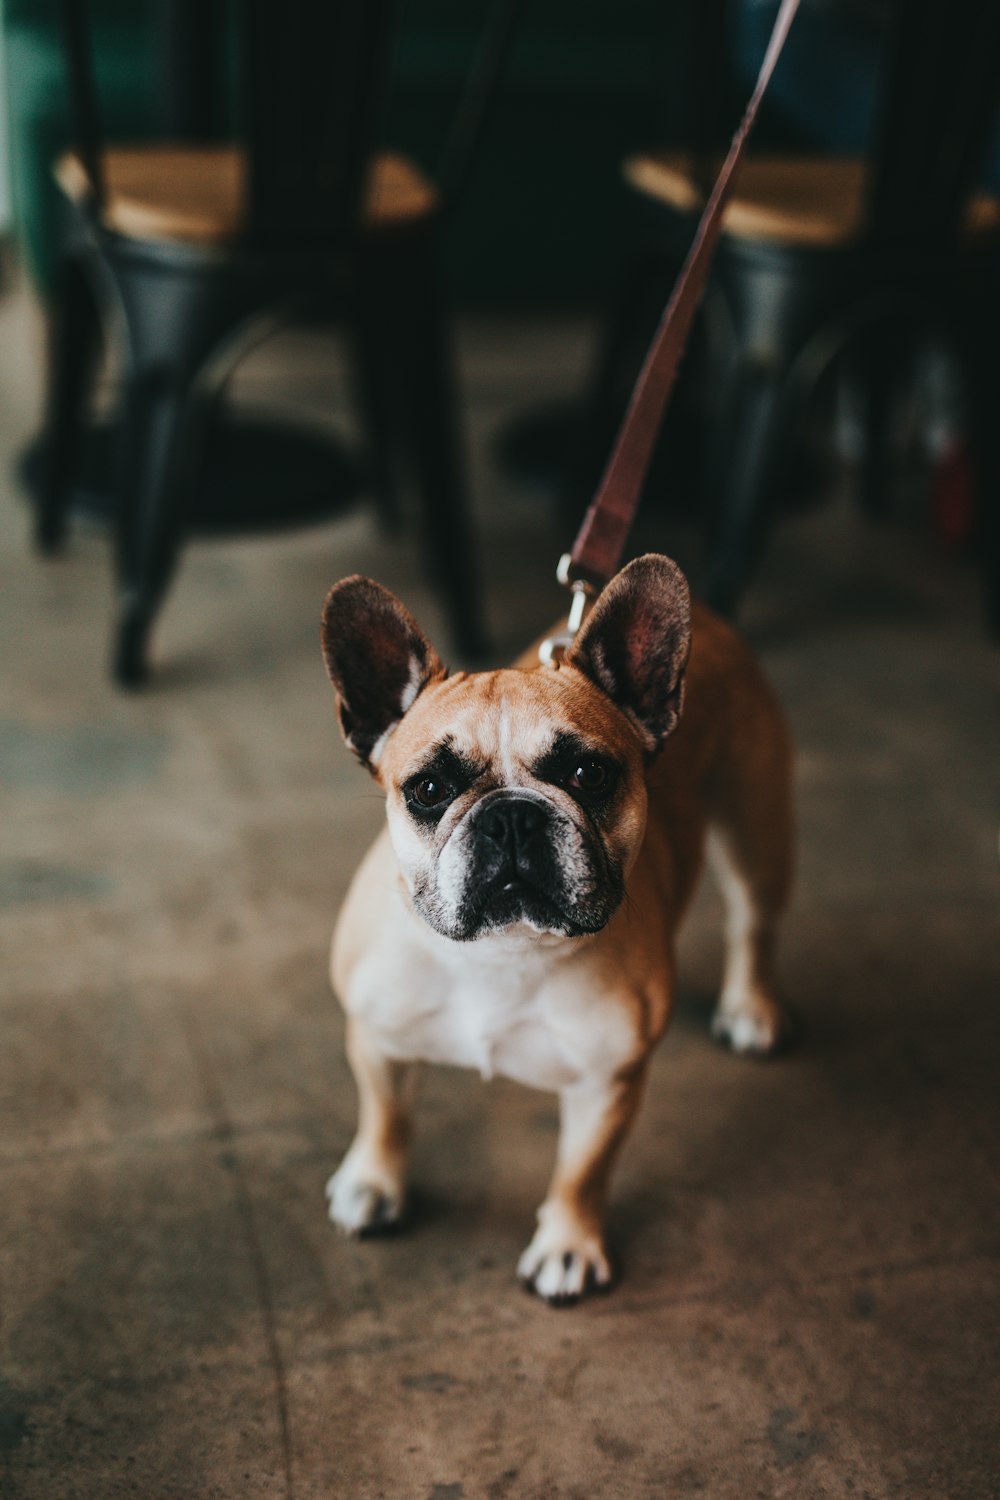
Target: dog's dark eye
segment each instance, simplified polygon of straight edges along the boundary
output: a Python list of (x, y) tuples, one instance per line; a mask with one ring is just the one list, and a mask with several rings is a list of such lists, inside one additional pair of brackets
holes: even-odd
[(567, 785), (571, 788), (589, 792), (599, 792), (607, 786), (609, 781), (609, 771), (607, 766), (599, 760), (581, 760), (575, 767), (567, 779)]
[(410, 790), (411, 798), (422, 807), (433, 808), (441, 805), (449, 797), (450, 789), (447, 784), (439, 778), (431, 777), (424, 777), (417, 781)]
[(433, 822), (443, 815), (446, 809), (483, 774), (485, 767), (458, 752), (446, 741), (436, 747), (434, 755), (415, 768), (403, 785), (402, 789), (411, 816)]

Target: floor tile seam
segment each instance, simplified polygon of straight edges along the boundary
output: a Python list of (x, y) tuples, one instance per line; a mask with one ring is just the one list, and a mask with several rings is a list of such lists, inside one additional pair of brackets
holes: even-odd
[[(898, 1280), (930, 1271), (965, 1270), (979, 1265), (995, 1277), (1000, 1251), (999, 1245), (996, 1250), (977, 1248), (962, 1254), (934, 1256), (848, 1267), (816, 1276), (804, 1275), (798, 1267), (765, 1285), (755, 1282), (760, 1288), (759, 1303), (781, 1292), (795, 1297), (797, 1303), (814, 1292), (856, 1287), (860, 1283), (879, 1280)], [(626, 1314), (644, 1317), (662, 1310), (679, 1309), (715, 1302), (726, 1304), (729, 1315), (753, 1317), (754, 1308), (734, 1302), (731, 1294), (746, 1286), (737, 1268), (728, 1279), (702, 1285), (671, 1294), (642, 1293), (634, 1288), (629, 1294)]]
[[(221, 1376), (236, 1372), (252, 1373), (263, 1368), (267, 1362), (247, 1350), (241, 1352), (238, 1346), (232, 1346), (208, 1359), (198, 1353), (184, 1364), (175, 1364), (158, 1369), (146, 1367), (124, 1378), (120, 1373), (110, 1371), (102, 1372), (91, 1367), (70, 1386), (53, 1388), (51, 1401), (45, 1404), (57, 1408), (64, 1403), (84, 1402), (96, 1395), (117, 1392), (129, 1397), (138, 1393), (150, 1393), (175, 1386), (188, 1384), (197, 1376), (214, 1382)], [(9, 1360), (7, 1367), (16, 1383), (18, 1370)]]
[(909, 1258), (902, 1258), (860, 1265), (840, 1272), (834, 1271), (816, 1277), (811, 1284), (819, 1288), (835, 1287), (865, 1280), (896, 1280), (935, 1271), (966, 1270), (976, 1266), (995, 1271), (1000, 1255), (1000, 1240), (990, 1245), (972, 1245), (961, 1251), (942, 1252)]
[(288, 1116), (280, 1119), (226, 1127), (215, 1125), (172, 1133), (135, 1136), (128, 1135), (108, 1141), (92, 1141), (29, 1149), (21, 1152), (0, 1148), (0, 1175), (11, 1173), (31, 1164), (47, 1165), (63, 1160), (70, 1161), (105, 1156), (143, 1155), (188, 1146), (192, 1147), (237, 1144), (241, 1141), (258, 1139), (271, 1133), (280, 1136), (306, 1132), (314, 1116)]
[(901, 896), (897, 890), (878, 904), (873, 904), (870, 893), (860, 892), (856, 895), (815, 892), (806, 887), (794, 895), (789, 918), (790, 923), (804, 918), (821, 921), (829, 914), (845, 914), (864, 913), (871, 919), (878, 920), (885, 916), (907, 915), (915, 911), (926, 911), (947, 919), (957, 907), (960, 916), (963, 908), (995, 914), (997, 907), (997, 890), (972, 886), (963, 892), (948, 891), (942, 894), (939, 888), (924, 895)]
[[(186, 923), (178, 924), (179, 930), (160, 940), (165, 944), (162, 962), (156, 951), (147, 946), (128, 976), (128, 984), (135, 990), (153, 985), (165, 989), (204, 990), (218, 985), (220, 974), (225, 974), (228, 983), (232, 988), (234, 967), (240, 979), (239, 965), (247, 964), (250, 978), (259, 975), (261, 967), (260, 950), (265, 947), (267, 964), (277, 970), (288, 964), (306, 961), (313, 965), (324, 987), (328, 987), (326, 976), (330, 935), (336, 915), (336, 907), (316, 911), (315, 922), (317, 932), (316, 941), (252, 939), (243, 944), (237, 941), (225, 950), (190, 959), (190, 968), (181, 970), (177, 956), (178, 942), (186, 942), (191, 936)], [(35, 968), (31, 976), (21, 975), (8, 998), (0, 993), (0, 1019), (6, 1005), (19, 1006), (31, 1001), (58, 1001), (79, 1003), (80, 984), (68, 981), (56, 989), (50, 977)], [(116, 952), (116, 938), (110, 933), (94, 940), (98, 957), (105, 959)], [(264, 1000), (275, 991), (261, 983), (260, 995)], [(98, 997), (106, 998), (104, 990), (96, 988)], [(201, 939), (205, 933), (197, 929), (194, 935)], [(20, 925), (26, 920), (22, 909)], [(74, 954), (75, 963), (79, 965), (79, 955)]]
[(232, 1201), (242, 1228), (244, 1246), (255, 1283), (262, 1336), (271, 1373), (271, 1383), (284, 1477), (285, 1500), (293, 1500), (295, 1489), (290, 1395), (285, 1362), (279, 1330), (279, 1314), (276, 1306), (267, 1255), (258, 1224), (253, 1193), (234, 1143), (234, 1126), (210, 1048), (203, 1037), (197, 1015), (190, 1007), (183, 1007), (179, 1014), (184, 1027), (193, 1065), (201, 1081), (206, 1106), (216, 1123), (216, 1132), (221, 1140), (233, 1146), (233, 1169), (230, 1175)]

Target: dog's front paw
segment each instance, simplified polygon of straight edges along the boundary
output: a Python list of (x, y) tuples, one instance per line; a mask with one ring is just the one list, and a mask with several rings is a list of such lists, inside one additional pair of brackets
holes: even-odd
[(544, 1205), (539, 1214), (539, 1228), (518, 1262), (518, 1276), (527, 1288), (554, 1306), (570, 1305), (590, 1291), (609, 1289), (614, 1277), (601, 1235), (588, 1230), (558, 1205)]
[(725, 997), (720, 1002), (711, 1023), (712, 1038), (739, 1054), (765, 1056), (777, 1052), (787, 1040), (790, 1032), (790, 1023), (785, 1009), (769, 995), (755, 994), (741, 998), (738, 1003)]
[(399, 1225), (403, 1216), (404, 1200), (402, 1187), (382, 1173), (365, 1172), (361, 1164), (354, 1162), (349, 1155), (326, 1184), (330, 1220), (343, 1232), (354, 1237), (387, 1232)]

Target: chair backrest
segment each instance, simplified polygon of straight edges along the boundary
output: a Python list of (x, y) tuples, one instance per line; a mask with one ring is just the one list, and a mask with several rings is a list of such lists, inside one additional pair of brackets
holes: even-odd
[(960, 233), (963, 210), (981, 172), (1000, 97), (1000, 0), (895, 0), (887, 41), (880, 109), (868, 177), (867, 229), (870, 242), (880, 248), (918, 245), (931, 252), (948, 247)]
[[(302, 251), (335, 249), (351, 237), (359, 223), (366, 176), (387, 91), (399, 20), (400, 0), (154, 0), (153, 20), (162, 72), (158, 88), (165, 136), (174, 141), (201, 141), (218, 135), (226, 79), (227, 43), (236, 43), (239, 134), (247, 149), (245, 240), (254, 246)], [(524, 0), (491, 0), (481, 38), (447, 138), (441, 166), (442, 206), (453, 208), (468, 179), (496, 97)], [(59, 0), (70, 68), (70, 91), (75, 141), (92, 186), (95, 205), (99, 208), (103, 197), (101, 166), (102, 137), (92, 64), (86, 0)]]
[[(250, 246), (296, 251), (335, 250), (355, 233), (388, 79), (398, 4), (393, 0), (234, 0), (230, 41), (237, 50), (237, 134), (247, 151), (244, 241)], [(213, 133), (214, 101), (222, 90), (220, 28), (230, 9), (223, 0), (158, 0), (157, 20), (163, 75), (160, 88), (165, 139), (197, 140)], [(91, 50), (86, 0), (60, 0), (70, 72), (70, 91), (75, 143), (88, 175), (98, 210), (103, 198), (101, 159), (103, 141)]]
[(272, 247), (336, 249), (358, 226), (366, 177), (385, 96), (398, 6), (393, 0), (238, 0), (243, 104), (248, 160), (246, 238), (251, 243)]
[(171, 140), (200, 142), (216, 139), (224, 128), (226, 94), (221, 85), (225, 75), (224, 43), (226, 15), (225, 6), (218, 0), (157, 0), (150, 17), (159, 65), (155, 86), (162, 128)]

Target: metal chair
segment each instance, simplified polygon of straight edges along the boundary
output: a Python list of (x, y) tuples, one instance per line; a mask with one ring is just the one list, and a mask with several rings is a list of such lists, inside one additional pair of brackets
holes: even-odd
[[(763, 155), (748, 159), (727, 214), (708, 294), (709, 366), (705, 487), (711, 513), (707, 597), (721, 611), (734, 613), (774, 521), (780, 466), (822, 369), (851, 340), (860, 348), (867, 384), (867, 458), (861, 486), (864, 506), (873, 515), (885, 511), (888, 407), (907, 333), (916, 325), (939, 324), (963, 358), (973, 412), (981, 482), (980, 536), (991, 614), (1000, 629), (1000, 461), (994, 432), (997, 389), (995, 344), (1000, 325), (1000, 199), (975, 188), (1000, 90), (1000, 9), (990, 0), (897, 0), (884, 60), (880, 130), (868, 160)], [(624, 164), (627, 181), (647, 201), (674, 256), (687, 242), (713, 171), (698, 152), (640, 154)], [(628, 345), (628, 314), (616, 324), (602, 379), (604, 393), (614, 383), (616, 348)], [(661, 280), (677, 263), (659, 252), (651, 261)]]
[[(36, 498), (36, 544), (47, 554), (61, 547), (103, 321), (94, 285), (106, 286), (124, 315), (128, 359), (120, 407), (114, 523), (118, 599), (113, 668), (118, 683), (135, 687), (147, 676), (149, 633), (187, 535), (198, 519), (199, 489), (219, 394), (240, 356), (274, 322), (337, 317), (348, 324), (376, 490), (385, 516), (395, 516), (395, 452), (414, 464), (422, 500), (424, 552), (443, 599), (457, 647), (470, 655), (483, 650), (483, 630), (461, 456), (448, 326), (435, 259), (444, 200), (437, 188), (407, 158), (376, 152), (374, 142), (388, 77), (397, 8), (393, 0), (288, 0), (278, 9), (264, 0), (241, 0), (237, 14), (242, 128), (237, 145), (207, 145), (181, 138), (204, 130), (205, 77), (208, 38), (197, 0), (167, 0), (165, 52), (174, 69), (172, 138), (167, 144), (105, 148), (101, 135), (83, 0), (61, 0), (70, 69), (76, 147), (55, 165), (70, 221), (53, 323), (43, 471)], [(501, 0), (466, 92), (449, 152), (452, 197), (468, 168), (512, 27), (515, 0)]]

